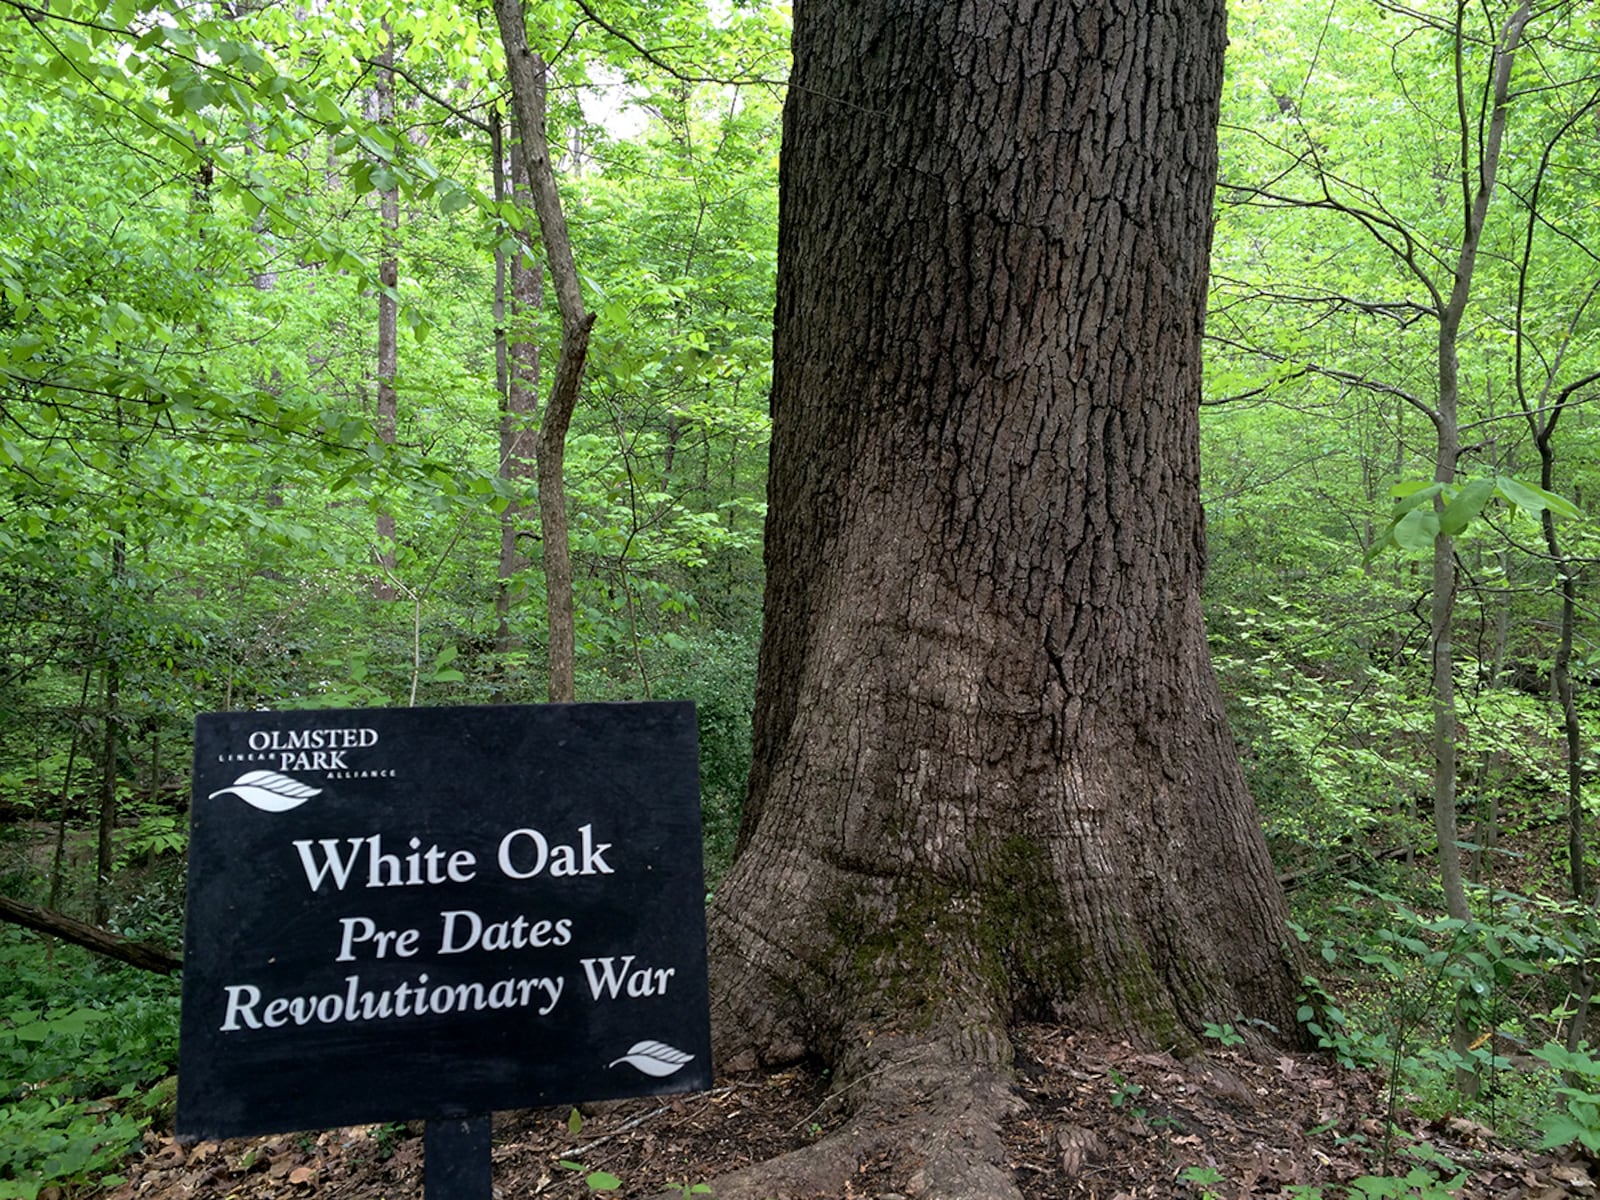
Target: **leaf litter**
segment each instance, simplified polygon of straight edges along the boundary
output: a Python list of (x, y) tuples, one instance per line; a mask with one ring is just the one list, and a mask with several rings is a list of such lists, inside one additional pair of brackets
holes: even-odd
[[(1419, 1145), (1466, 1176), (1461, 1200), (1553, 1200), (1599, 1196), (1600, 1167), (1580, 1155), (1530, 1152), (1464, 1116), (1428, 1121), (1403, 1113), (1387, 1126), (1383, 1082), (1375, 1073), (1341, 1069), (1324, 1055), (1272, 1054), (1258, 1060), (1238, 1050), (1215, 1048), (1189, 1061), (1042, 1024), (1020, 1028), (1014, 1035), (1021, 1112), (1002, 1129), (1017, 1187), (1028, 1200), (1293, 1199), (1301, 1188), (1321, 1187), (1325, 1200), (1344, 1200), (1351, 1180), (1381, 1173), (1387, 1144), (1391, 1174), (1403, 1175), (1418, 1164), (1403, 1148)], [(700, 1183), (824, 1138), (839, 1121), (825, 1071), (804, 1067), (775, 1072), (750, 1071), (720, 1078), (711, 1092), (580, 1106), (576, 1120), (571, 1105), (495, 1114), (493, 1155), (495, 1200), (534, 1197), (576, 1200), (593, 1195), (586, 1180), (598, 1171), (621, 1182), (611, 1195), (642, 1198)], [(128, 1162), (109, 1200), (391, 1200), (423, 1195), (421, 1122), (181, 1145), (167, 1131), (147, 1133), (144, 1152)], [(906, 1155), (860, 1162), (849, 1200), (914, 1200), (915, 1157)]]

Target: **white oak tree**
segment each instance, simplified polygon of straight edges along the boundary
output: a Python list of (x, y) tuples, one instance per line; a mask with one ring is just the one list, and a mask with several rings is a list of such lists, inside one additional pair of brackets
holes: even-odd
[(1292, 1032), (1297, 981), (1284, 941), (1282, 903), (1227, 726), (1207, 650), (1198, 598), (1206, 551), (1198, 491), (1197, 420), (1225, 13), (1211, 0), (1138, 7), (1069, 0), (797, 5), (782, 164), (766, 592), (752, 769), (737, 858), (713, 902), (711, 932), (715, 1036), (725, 1061), (827, 1058), (856, 1118), (822, 1146), (719, 1184), (717, 1195), (767, 1195), (840, 1185), (864, 1149), (909, 1142), (922, 1157), (920, 1195), (990, 1198), (1015, 1195), (995, 1131), (1008, 1102), (1009, 1024), (1029, 1017), (1121, 1031), (1163, 1046), (1191, 1044), (1205, 1024), (1250, 1015)]

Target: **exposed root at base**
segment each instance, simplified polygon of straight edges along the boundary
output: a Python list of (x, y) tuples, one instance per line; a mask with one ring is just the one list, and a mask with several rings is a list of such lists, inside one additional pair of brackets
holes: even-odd
[(898, 1063), (885, 1062), (851, 1103), (853, 1114), (844, 1126), (818, 1143), (710, 1181), (711, 1193), (717, 1200), (834, 1200), (846, 1196), (866, 1166), (890, 1157), (904, 1173), (893, 1188), (919, 1200), (1023, 1200), (1010, 1171), (1000, 1131), (1001, 1120), (1025, 1107), (1013, 1093), (1009, 1076), (999, 1070), (930, 1063), (926, 1054), (914, 1054)]

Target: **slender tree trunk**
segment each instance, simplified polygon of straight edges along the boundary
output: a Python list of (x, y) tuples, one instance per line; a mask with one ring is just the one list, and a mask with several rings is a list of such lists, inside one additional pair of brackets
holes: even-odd
[[(380, 217), (383, 252), (378, 273), (380, 287), (377, 300), (377, 396), (376, 431), (381, 442), (392, 446), (397, 439), (398, 309), (398, 255), (399, 197), (397, 184), (379, 190)], [(396, 524), (393, 512), (383, 511), (377, 515), (375, 556), (380, 571), (373, 584), (374, 597), (381, 600), (396, 600), (398, 593), (394, 584)], [(381, 126), (392, 126), (395, 118), (394, 74), (395, 48), (394, 36), (386, 18), (382, 23), (388, 37), (374, 74), (375, 121)]]
[[(69, 754), (63, 773), (52, 857), (48, 903), (50, 910), (59, 910), (65, 865), (65, 853), (72, 780), (84, 722), (87, 712), (87, 699), (94, 672), (92, 654), (85, 670), (79, 701), (72, 719), (72, 735), (69, 746)], [(53, 938), (47, 942), (48, 954), (53, 959), (55, 944)]]
[[(1459, 23), (1466, 5), (1459, 6), (1455, 40), (1463, 236), (1449, 297), (1441, 310), (1438, 344), (1439, 403), (1433, 418), (1437, 435), (1435, 482), (1453, 484), (1459, 453), (1459, 332), (1472, 291), (1477, 257), (1497, 176), (1506, 123), (1511, 71), (1522, 32), (1532, 12), (1525, 1), (1502, 28), (1490, 79), (1488, 127), (1480, 143), (1480, 126), (1469, 113), (1465, 88), (1466, 33)], [(1472, 919), (1462, 878), (1456, 815), (1457, 732), (1451, 630), (1457, 581), (1452, 536), (1440, 531), (1434, 542), (1430, 643), (1433, 679), (1434, 821), (1439, 850), (1441, 883), (1449, 916), (1463, 922)], [(1474, 1036), (1465, 1004), (1457, 1002), (1451, 1047), (1463, 1059)], [(1478, 1076), (1463, 1066), (1456, 1071), (1457, 1089), (1470, 1098), (1478, 1092)], [(1434, 503), (1442, 511), (1445, 499), (1440, 495)]]
[[(1545, 547), (1557, 574), (1561, 603), (1558, 641), (1552, 667), (1552, 687), (1561, 717), (1566, 775), (1566, 824), (1570, 895), (1582, 906), (1594, 902), (1586, 857), (1586, 826), (1588, 819), (1582, 796), (1582, 725), (1575, 701), (1571, 672), (1580, 569), (1561, 542), (1553, 514), (1547, 509), (1541, 515)], [(1587, 955), (1582, 956), (1572, 970), (1572, 986), (1576, 999), (1574, 1014), (1568, 1026), (1567, 1046), (1575, 1051), (1585, 1038), (1594, 982)], [(1541, 487), (1553, 491), (1555, 458), (1553, 441), (1554, 431), (1571, 393), (1565, 390), (1543, 423), (1530, 411), (1529, 419), (1541, 460)]]
[[(1449, 915), (1460, 920), (1470, 919), (1463, 881), (1456, 812), (1458, 746), (1451, 632), (1456, 586), (1453, 539), (1442, 533), (1435, 537), (1432, 572), (1432, 596), (1430, 608), (1430, 653), (1432, 694), (1433, 816), (1439, 859), (1441, 884)], [(1441, 404), (1435, 478), (1436, 482), (1453, 483), (1455, 462), (1459, 449), (1454, 398), (1447, 408)]]
[[(96, 874), (92, 908), (93, 924), (105, 926), (109, 916), (110, 890), (115, 864), (114, 836), (117, 817), (117, 771), (120, 713), (120, 663), (113, 652), (104, 665), (104, 712), (101, 754), (102, 763), (97, 832)], [(120, 565), (125, 551), (119, 536), (114, 554)]]
[[(501, 411), (505, 411), (504, 399), (509, 387), (508, 330), (506, 326), (506, 294), (508, 274), (508, 258), (503, 239), (497, 239), (494, 252), (495, 280), (492, 306), (497, 394), (502, 398)], [(509, 180), (510, 166), (506, 158), (505, 127), (498, 106), (492, 106), (489, 115), (491, 170), (494, 199), (497, 207), (503, 205), (512, 192)]]
[(1581, 904), (1591, 900), (1585, 853), (1585, 813), (1582, 801), (1582, 731), (1573, 691), (1571, 668), (1577, 599), (1578, 569), (1564, 552), (1554, 528), (1554, 517), (1548, 510), (1542, 514), (1547, 546), (1559, 573), (1561, 601), (1560, 633), (1552, 670), (1554, 688), (1562, 719), (1566, 765), (1566, 803), (1568, 834), (1569, 884), (1572, 897)]
[(547, 64), (528, 45), (522, 0), (494, 0), (494, 9), (506, 57), (515, 116), (534, 205), (562, 321), (561, 342), (553, 380), (540, 425), (536, 450), (543, 563), (548, 607), (548, 698), (553, 702), (571, 702), (575, 697), (575, 644), (573, 586), (564, 480), (565, 442), (578, 397), (594, 314), (586, 312), (549, 151), (546, 114)]
[[(106, 653), (103, 666), (104, 685), (102, 763), (97, 838), (96, 873), (92, 904), (92, 919), (96, 925), (105, 925), (109, 915), (109, 892), (115, 865), (114, 835), (117, 816), (117, 771), (119, 741), (122, 637), (114, 630), (102, 640)], [(111, 565), (110, 592), (114, 603), (125, 600), (127, 578), (127, 529), (120, 521), (111, 531)], [(119, 401), (115, 407), (115, 426), (118, 444), (118, 459), (126, 468), (130, 452), (124, 436), (123, 410)], [(114, 608), (106, 616), (107, 622), (118, 623), (122, 617)]]
[[(539, 353), (535, 327), (542, 304), (543, 278), (530, 233), (519, 228), (515, 236), (517, 247), (505, 265), (509, 272), (512, 300), (508, 328), (502, 311), (497, 313), (497, 324), (503, 331), (497, 355), (497, 371), (501, 400), (500, 448), (499, 469), (502, 477), (520, 484), (537, 475), (536, 454), (538, 415)], [(518, 642), (511, 629), (512, 580), (528, 565), (518, 539), (529, 536), (530, 510), (522, 505), (509, 505), (501, 515), (501, 542), (498, 572), (496, 650), (510, 650)], [(510, 194), (520, 208), (532, 215), (530, 187), (519, 140), (513, 139), (510, 156)], [(495, 114), (496, 142), (500, 143), (498, 114)], [(497, 177), (497, 199), (506, 185)], [(503, 150), (496, 148), (496, 162), (504, 162)]]
[(159, 803), (161, 791), (161, 742), (159, 721), (152, 719), (148, 727), (150, 748), (146, 794), (148, 803), (154, 808)]
[[(1583, 775), (1582, 724), (1576, 705), (1571, 670), (1581, 569), (1561, 540), (1554, 513), (1547, 509), (1540, 514), (1546, 551), (1556, 574), (1561, 600), (1558, 641), (1552, 665), (1552, 691), (1561, 716), (1566, 777), (1566, 808), (1570, 895), (1580, 905), (1593, 902), (1586, 858), (1585, 826), (1587, 819), (1582, 799)], [(1600, 383), (1600, 371), (1583, 377), (1560, 392), (1552, 404), (1548, 402), (1549, 384), (1544, 388), (1538, 411), (1523, 406), (1540, 458), (1541, 488), (1554, 492), (1556, 455), (1554, 441), (1557, 425), (1575, 393)], [(1555, 360), (1558, 367), (1566, 347)], [(1600, 292), (1598, 284), (1588, 299)]]
[[(507, 322), (507, 299), (508, 259), (503, 240), (497, 240), (494, 253), (495, 275), (492, 307), (497, 395), (499, 399), (499, 475), (509, 479), (508, 445), (510, 376)], [(495, 651), (502, 653), (512, 648), (514, 640), (510, 627), (511, 581), (519, 568), (514, 520), (509, 507), (500, 517), (501, 543), (497, 570)], [(511, 192), (502, 117), (498, 105), (490, 108), (490, 149), (494, 199), (497, 206), (504, 204)]]
[[(1201, 619), (1204, 530), (1199, 502), (1198, 400), (1224, 24), (1221, 0), (1132, 9), (1095, 3), (814, 3), (795, 6), (794, 70), (784, 116), (765, 613), (756, 700), (754, 758), (736, 861), (716, 893), (710, 921), (714, 1031), (722, 1061), (823, 1055), (857, 1115), (839, 1138), (803, 1160), (818, 1194), (842, 1194), (842, 1175), (886, 1127), (924, 1153), (920, 1195), (996, 1199), (1018, 1195), (993, 1130), (1007, 1102), (1010, 1022), (1037, 1018), (1116, 1031), (1158, 1047), (1193, 1046), (1204, 1024), (1258, 1016), (1293, 1037), (1298, 976), (1285, 944), (1284, 906), (1224, 716)], [(775, 1168), (720, 1183), (718, 1197), (772, 1195)]]

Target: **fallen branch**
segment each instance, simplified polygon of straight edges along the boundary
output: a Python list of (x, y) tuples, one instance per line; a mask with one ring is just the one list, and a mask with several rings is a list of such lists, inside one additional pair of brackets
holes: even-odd
[(160, 974), (169, 974), (182, 968), (181, 959), (150, 943), (128, 939), (57, 912), (25, 903), (0, 895), (0, 920), (58, 937), (102, 955)]
[(1279, 873), (1276, 880), (1285, 891), (1291, 890), (1310, 879), (1316, 878), (1347, 867), (1399, 860), (1411, 853), (1418, 857), (1428, 857), (1435, 852), (1434, 847), (1399, 847), (1378, 851), (1357, 851), (1345, 853), (1320, 863), (1297, 870)]
[[(1279, 884), (1286, 892), (1311, 879), (1324, 875), (1345, 867), (1400, 860), (1411, 854), (1419, 858), (1427, 858), (1436, 855), (1437, 846), (1392, 847), (1381, 850), (1360, 850), (1344, 853), (1323, 862), (1295, 870), (1278, 873), (1276, 877)], [(1542, 818), (1499, 830), (1497, 835), (1500, 839), (1565, 823), (1565, 814), (1551, 818)]]

